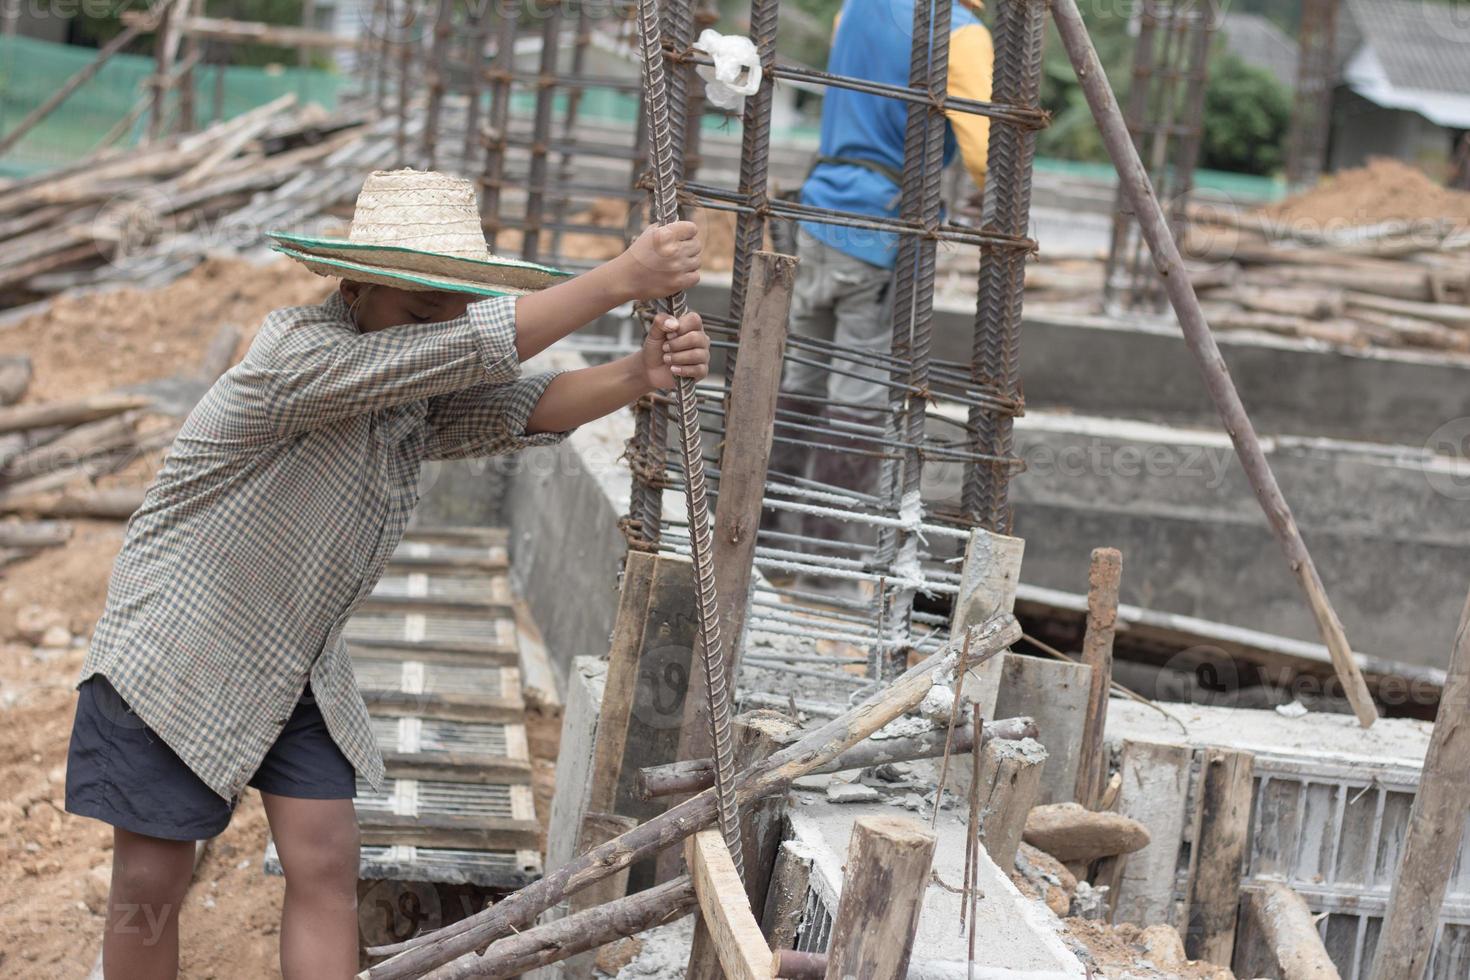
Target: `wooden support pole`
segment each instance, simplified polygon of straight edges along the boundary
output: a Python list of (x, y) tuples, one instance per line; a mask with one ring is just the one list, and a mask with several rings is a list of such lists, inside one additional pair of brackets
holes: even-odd
[(1118, 174), (1120, 187), (1134, 213), (1142, 235), (1157, 266), (1183, 334), (1248, 479), (1306, 597), (1347, 698), (1364, 728), (1372, 725), (1379, 716), (1347, 638), (1268, 461), (1204, 315), (1164, 213), (1089, 36), (1075, 0), (1053, 0), (1054, 22)]
[(1007, 875), (1012, 871), (1023, 834), (1027, 815), (1036, 804), (1041, 791), (1041, 780), (1048, 754), (1040, 743), (1030, 739), (1018, 741), (987, 741), (982, 754), (978, 793), (981, 812), (985, 814), (980, 840), (993, 862)]
[(1470, 810), (1470, 596), (1466, 599), (1459, 622), (1438, 712), (1409, 818), (1408, 829), (1375, 956), (1372, 980), (1418, 980), (1427, 969), (1448, 880), (1456, 867), (1466, 818)]
[[(370, 956), (393, 956), (358, 975), (361, 979), (386, 980), (421, 976), (431, 969), (464, 956), (464, 973), (448, 975), (474, 976), (474, 951), (519, 928), (527, 927), (541, 912), (570, 895), (700, 830), (716, 818), (714, 792), (708, 789), (621, 836), (581, 856), (492, 906), (436, 931), (396, 944), (367, 950)], [(955, 639), (858, 705), (738, 776), (736, 781), (737, 803), (743, 805), (790, 785), (791, 781), (826, 763), (919, 704), (937, 683), (951, 683), (961, 648), (968, 641), (972, 663), (997, 654), (1020, 638), (1020, 627), (1012, 616), (997, 616)]]
[[(831, 762), (814, 770), (813, 775), (862, 769), (886, 764), (942, 757), (945, 749), (946, 727), (937, 727), (918, 735), (868, 741), (855, 746)], [(638, 774), (637, 789), (640, 798), (649, 799), (668, 795), (693, 793), (713, 785), (713, 759), (703, 758), (644, 768)], [(1036, 737), (1039, 730), (1035, 722), (1028, 717), (1002, 719), (985, 725), (985, 740), (1016, 740)], [(969, 728), (956, 726), (950, 748), (952, 756), (970, 752), (974, 736)]]
[(1121, 552), (1112, 548), (1099, 548), (1092, 551), (1089, 573), (1088, 610), (1081, 662), (1092, 668), (1087, 709), (1083, 726), (1075, 793), (1076, 802), (1090, 809), (1096, 809), (1106, 780), (1106, 755), (1104, 737), (1112, 672), (1113, 645), (1116, 626), (1121, 570)]
[[(724, 655), (726, 674), (734, 674), (748, 605), (756, 538), (773, 435), (776, 403), (797, 261), (795, 257), (767, 252), (756, 252), (745, 299), (739, 349), (729, 394), (719, 487), (713, 522), (715, 589), (720, 634), (725, 638)], [(712, 756), (713, 752), (708, 719), (708, 700), (703, 672), (692, 670), (681, 731), (677, 759)]]
[(1223, 966), (1231, 965), (1240, 896), (1241, 869), (1248, 835), (1251, 809), (1253, 757), (1250, 753), (1211, 748), (1204, 751), (1199, 782), (1187, 892), (1188, 925), (1185, 934), (1186, 951), (1191, 959), (1201, 959)]
[[(733, 980), (771, 980), (773, 963), (771, 952), (750, 909), (744, 886), (718, 830), (704, 830), (686, 839), (684, 852), (701, 910), (701, 920), (706, 928), (723, 973)], [(709, 976), (708, 967), (700, 963), (702, 975)]]
[[(742, 844), (744, 851), (745, 887), (748, 909), (763, 909), (779, 843), (785, 800), (782, 794), (756, 802), (742, 814)], [(793, 722), (773, 712), (754, 712), (734, 719), (734, 754), (737, 767), (743, 770), (767, 757), (782, 745), (790, 742), (797, 728)], [(719, 980), (723, 975), (713, 935), (702, 918), (695, 927), (686, 980)]]
[[(1315, 925), (1311, 911), (1300, 895), (1287, 884), (1273, 881), (1245, 896), (1247, 914), (1274, 961), (1274, 971), (1270, 974), (1283, 980), (1341, 980), (1339, 972), (1329, 956)], [(1396, 969), (1392, 975), (1398, 980), (1405, 980), (1418, 975)]]
[(847, 980), (856, 976), (867, 980), (901, 980), (906, 976), (923, 897), (929, 883), (935, 836), (913, 819), (893, 817), (861, 817), (855, 822), (850, 841), (840, 901), (834, 917), (828, 953), (827, 980)]

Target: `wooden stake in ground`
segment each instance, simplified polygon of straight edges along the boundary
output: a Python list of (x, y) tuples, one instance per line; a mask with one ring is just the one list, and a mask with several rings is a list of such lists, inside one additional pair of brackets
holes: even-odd
[(826, 980), (846, 980), (855, 976), (868, 980), (899, 980), (906, 976), (922, 901), (929, 882), (935, 836), (913, 819), (893, 817), (861, 817), (854, 823), (838, 908), (834, 917), (828, 953)]
[(1054, 0), (1054, 22), (1119, 176), (1119, 181), (1159, 272), (1187, 344), (1204, 378), (1205, 384), (1260, 504), (1308, 600), (1322, 638), (1331, 655), (1336, 675), (1362, 726), (1369, 727), (1379, 716), (1339, 620), (1327, 595), (1289, 507), (1279, 487), (1203, 313), (1171, 231), (1074, 0)]
[(1465, 821), (1470, 809), (1470, 596), (1466, 600), (1459, 622), (1434, 727), (1410, 815), (1406, 839), (1379, 940), (1371, 980), (1419, 980), (1428, 966), (1448, 880), (1456, 867)]
[(1241, 866), (1247, 840), (1251, 808), (1253, 756), (1246, 752), (1206, 749), (1202, 761), (1187, 892), (1188, 923), (1184, 938), (1189, 957), (1228, 967), (1232, 959), (1240, 894)]
[(1116, 626), (1121, 570), (1121, 552), (1112, 548), (1099, 548), (1092, 551), (1089, 578), (1087, 622), (1081, 661), (1092, 668), (1089, 696), (1077, 771), (1075, 801), (1085, 807), (1096, 810), (1105, 781), (1106, 757), (1104, 738), (1112, 671), (1113, 644)]

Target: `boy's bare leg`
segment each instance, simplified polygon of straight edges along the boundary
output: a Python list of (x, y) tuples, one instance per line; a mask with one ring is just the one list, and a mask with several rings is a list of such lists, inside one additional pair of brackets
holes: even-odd
[(114, 827), (114, 849), (107, 921), (103, 944), (103, 968), (105, 977), (132, 980), (172, 980), (177, 976), (179, 959), (178, 917), (181, 904), (192, 878), (195, 842), (158, 839)]
[(280, 938), (280, 955), (283, 980), (345, 980), (358, 972), (357, 880), (359, 865), (359, 830), (351, 799), (322, 800), (293, 798), (262, 792), (262, 798), (286, 879)]

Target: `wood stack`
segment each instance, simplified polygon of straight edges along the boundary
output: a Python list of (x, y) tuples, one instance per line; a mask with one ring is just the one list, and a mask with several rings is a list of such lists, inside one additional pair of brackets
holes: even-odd
[(1357, 346), (1421, 348), (1470, 353), (1470, 230), (1450, 222), (1393, 223), (1326, 234), (1273, 226), (1265, 220), (1233, 212), (1197, 209), (1184, 245), (1191, 258), (1210, 264), (1218, 281), (1200, 290), (1211, 326), (1217, 330), (1248, 329)]
[[(236, 222), (230, 222), (260, 196), (314, 170), (336, 151), (360, 138), (366, 128), (358, 115), (330, 114), (316, 105), (298, 108), (291, 94), (200, 131), (86, 159), (74, 165), (0, 185), (0, 307), (98, 281), (143, 256), (169, 252), (182, 239), (186, 251), (202, 253), (210, 247), (238, 247)], [(246, 237), (256, 240), (263, 229), (246, 223)]]

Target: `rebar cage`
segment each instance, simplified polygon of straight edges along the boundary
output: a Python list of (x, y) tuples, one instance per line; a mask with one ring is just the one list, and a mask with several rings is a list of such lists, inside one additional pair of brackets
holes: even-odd
[[(691, 44), (716, 17), (688, 0), (668, 0), (660, 6), (680, 204), (712, 228), (734, 226), (729, 293), (723, 307), (698, 309), (727, 366), (738, 353), (743, 304), (754, 253), (769, 241), (773, 223), (801, 221), (896, 233), (900, 244), (893, 280), (892, 344), (878, 356), (795, 334), (787, 339), (783, 363), (817, 365), (836, 375), (881, 367), (889, 404), (859, 421), (833, 418), (829, 409), (852, 409), (829, 398), (800, 410), (779, 408), (773, 433), (777, 450), (852, 452), (879, 461), (878, 485), (860, 491), (787, 474), (768, 474), (764, 502), (771, 510), (857, 528), (861, 536), (763, 528), (756, 542), (758, 576), (745, 632), (830, 641), (846, 650), (827, 657), (805, 651), (802, 662), (854, 664), (854, 647), (874, 678), (899, 651), (938, 647), (948, 618), (913, 608), (916, 594), (947, 598), (958, 591), (959, 570), (952, 562), (973, 527), (1010, 532), (1009, 481), (1022, 468), (1012, 446), (1011, 422), (1023, 409), (1018, 363), (1024, 263), (1036, 244), (1028, 237), (1031, 173), (1036, 134), (1048, 121), (1039, 104), (1045, 0), (995, 0), (986, 7), (996, 55), (990, 102), (948, 96), (948, 45), (929, 41), (950, 36), (951, 5), (927, 0), (914, 5), (908, 86), (848, 77), (776, 60), (778, 2), (751, 0), (748, 25), (722, 28), (727, 34), (748, 31), (761, 59), (764, 80), (737, 116), (706, 108), (696, 68), (711, 61)], [(644, 222), (649, 177), (644, 95), (636, 72), (618, 68), (638, 51), (633, 5), (573, 0), (553, 5), (488, 9), (439, 0), (432, 13), (402, 0), (378, 0), (371, 13), (375, 41), (359, 60), (363, 89), (384, 113), (397, 113), (397, 162), (473, 174), (480, 182), (485, 227), (501, 251), (570, 267), (614, 255)], [(826, 210), (772, 193), (772, 110), (778, 83), (812, 91), (839, 87), (901, 100), (908, 105), (899, 215), (891, 218)], [(628, 455), (634, 481), (625, 528), (632, 548), (688, 554), (689, 532), (682, 505), (666, 498), (682, 488), (682, 467), (669, 439), (668, 398), (657, 394), (640, 402)], [(968, 363), (936, 359), (931, 348), (937, 254), (940, 244), (978, 251), (972, 360)], [(966, 221), (943, 203), (945, 112), (957, 110), (987, 116), (991, 123), (981, 219)], [(714, 375), (701, 388), (705, 455), (712, 491), (717, 492), (727, 384)], [(959, 468), (964, 490), (955, 502), (925, 502), (922, 485), (927, 466)], [(801, 576), (793, 587), (770, 584), (782, 574)], [(587, 256), (593, 238), (606, 242), (606, 254)], [(823, 672), (781, 660), (787, 672)], [(845, 595), (831, 595), (830, 582), (856, 588)], [(595, 98), (602, 110), (592, 119), (583, 110)], [(790, 150), (775, 149), (791, 171)]]

